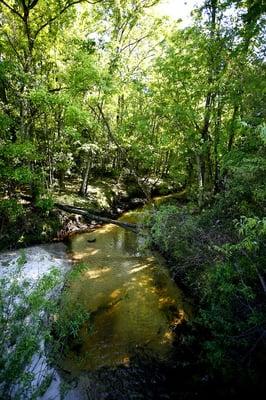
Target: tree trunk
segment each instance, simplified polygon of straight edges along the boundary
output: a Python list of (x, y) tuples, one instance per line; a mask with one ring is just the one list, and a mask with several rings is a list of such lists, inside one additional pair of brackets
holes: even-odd
[(89, 155), (86, 162), (86, 166), (84, 174), (82, 183), (80, 189), (79, 194), (82, 196), (86, 196), (87, 194), (88, 181), (89, 177), (90, 165), (90, 157)]
[(67, 205), (65, 204), (55, 203), (55, 207), (56, 207), (67, 212), (76, 214), (81, 215), (91, 220), (93, 220), (105, 223), (112, 224), (119, 226), (123, 228), (128, 229), (134, 232), (135, 234), (137, 231), (137, 225), (135, 224), (124, 222), (119, 221), (93, 214), (92, 214), (81, 208)]
[(201, 159), (199, 155), (196, 155), (197, 168), (198, 182), (198, 205), (201, 210), (203, 206), (203, 194), (204, 190), (203, 183), (203, 177), (204, 171), (203, 167), (201, 163)]
[(234, 106), (234, 108), (232, 118), (230, 122), (229, 128), (228, 131), (228, 143), (227, 147), (228, 151), (231, 151), (232, 147), (234, 142), (235, 134), (236, 121), (239, 109), (239, 105), (238, 104)]
[(218, 95), (217, 110), (217, 112), (215, 125), (214, 138), (214, 152), (213, 156), (214, 160), (214, 178), (213, 176), (214, 182), (214, 193), (216, 193), (219, 191), (220, 181), (220, 172), (218, 156), (218, 148), (220, 141), (221, 123), (222, 119), (222, 115), (223, 105)]

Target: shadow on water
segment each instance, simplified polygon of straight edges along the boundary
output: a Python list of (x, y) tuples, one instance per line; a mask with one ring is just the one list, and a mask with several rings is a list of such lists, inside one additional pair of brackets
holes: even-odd
[[(69, 392), (66, 399), (83, 399), (104, 400), (169, 398), (164, 383), (168, 380), (162, 370), (169, 368), (174, 352), (175, 328), (186, 321), (191, 311), (181, 291), (171, 279), (168, 271), (161, 257), (152, 253), (143, 255), (139, 249), (137, 236), (133, 233), (112, 225), (106, 225), (94, 232), (76, 235), (71, 242), (71, 250), (74, 262), (82, 262), (87, 265), (77, 280), (73, 281), (67, 289), (67, 294), (73, 304), (78, 303), (87, 309), (91, 316), (90, 322), (94, 329), (88, 330), (86, 325), (79, 330), (78, 346), (69, 346), (59, 363), (62, 375), (64, 370), (69, 380), (73, 378), (77, 384), (76, 388)], [(123, 215), (123, 219), (134, 219), (138, 213)]]

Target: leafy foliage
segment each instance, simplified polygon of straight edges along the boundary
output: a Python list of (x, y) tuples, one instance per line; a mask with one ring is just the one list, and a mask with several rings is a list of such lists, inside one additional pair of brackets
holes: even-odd
[[(199, 9), (194, 10), (194, 22), (183, 29), (176, 23), (153, 17), (150, 11), (157, 0), (59, 1), (0, 1), (1, 20), (0, 33), (0, 231), (1, 247), (25, 245), (51, 239), (58, 226), (58, 216), (52, 211), (54, 191), (65, 190), (67, 180), (78, 182), (80, 195), (87, 196), (90, 179), (105, 177), (113, 178), (118, 185), (129, 186), (128, 193), (133, 197), (150, 197), (151, 189), (159, 182), (172, 187), (184, 188), (194, 207), (180, 210), (165, 206), (151, 216), (149, 223), (153, 244), (172, 259), (172, 272), (189, 286), (200, 302), (200, 322), (209, 332), (211, 340), (204, 340), (205, 355), (214, 369), (243, 370), (243, 365), (249, 360), (255, 372), (255, 360), (260, 364), (259, 350), (264, 349), (263, 304), (265, 272), (263, 268), (265, 229), (265, 65), (263, 27), (265, 20), (263, 1), (206, 0)], [(90, 317), (81, 304), (71, 320), (73, 309), (69, 299), (62, 298), (60, 317), (55, 325), (59, 339), (67, 342), (69, 332), (73, 338)], [(22, 349), (28, 359), (35, 349), (34, 332), (30, 332), (28, 342), (21, 342)], [(26, 195), (31, 197), (27, 204), (23, 204)], [(14, 292), (21, 290), (16, 286)]]
[[(85, 264), (78, 264), (68, 273), (66, 281), (66, 287), (61, 296), (60, 301), (55, 318), (53, 328), (53, 335), (55, 340), (53, 346), (57, 354), (61, 357), (67, 347), (74, 346), (78, 343), (78, 337), (81, 327), (87, 326), (88, 332), (93, 328), (90, 319), (90, 313), (87, 309), (85, 304), (74, 302), (71, 296), (71, 290), (69, 290), (69, 286), (74, 285), (80, 278), (81, 273), (89, 267)], [(58, 361), (55, 357), (56, 362)]]
[[(240, 379), (251, 378), (252, 383), (262, 384), (263, 380), (261, 373), (263, 369), (263, 361), (260, 356), (265, 350), (265, 304), (264, 300), (265, 294), (265, 271), (263, 261), (265, 257), (265, 250), (264, 246), (266, 233), (265, 226), (265, 219), (243, 217), (236, 225), (240, 236), (240, 241), (236, 244), (223, 246), (225, 257), (223, 262), (217, 263), (205, 273), (204, 292), (204, 298), (200, 315), (201, 322), (210, 329), (213, 337), (204, 344), (212, 364), (218, 370), (222, 368), (227, 378), (232, 374), (237, 375), (241, 370)], [(248, 365), (248, 371), (244, 370)]]
[(0, 327), (0, 342), (1, 346), (0, 365), (0, 393), (2, 398), (29, 398), (33, 399), (38, 397), (47, 382), (40, 378), (43, 372), (37, 365), (36, 360), (32, 366), (33, 357), (37, 354), (41, 358), (44, 351), (44, 340), (50, 340), (50, 330), (48, 322), (48, 315), (53, 312), (55, 308), (55, 304), (51, 297), (51, 293), (55, 287), (59, 282), (59, 270), (53, 269), (39, 280), (35, 288), (29, 280), (23, 279), (23, 266), (26, 261), (25, 254), (22, 253), (17, 263), (16, 267), (10, 266), (12, 273), (7, 276), (0, 277), (0, 308), (1, 312)]

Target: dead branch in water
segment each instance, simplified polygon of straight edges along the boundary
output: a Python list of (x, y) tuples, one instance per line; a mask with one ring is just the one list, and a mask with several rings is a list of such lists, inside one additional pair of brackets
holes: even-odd
[(68, 205), (64, 204), (56, 203), (54, 205), (55, 207), (67, 212), (76, 214), (81, 215), (91, 220), (93, 220), (105, 223), (112, 224), (116, 225), (125, 229), (129, 229), (135, 233), (137, 233), (138, 227), (137, 229), (137, 224), (130, 223), (117, 220), (115, 220), (105, 217), (93, 214), (81, 208)]

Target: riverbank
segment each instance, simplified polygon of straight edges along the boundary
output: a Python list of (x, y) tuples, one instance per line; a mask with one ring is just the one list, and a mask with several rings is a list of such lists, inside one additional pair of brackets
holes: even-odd
[[(19, 248), (44, 243), (63, 241), (75, 233), (90, 231), (98, 227), (102, 224), (92, 219), (84, 218), (74, 213), (65, 212), (54, 207), (54, 203), (62, 203), (66, 205), (83, 208), (92, 214), (98, 215), (115, 219), (124, 212), (142, 206), (147, 200), (137, 185), (130, 182), (118, 182), (110, 179), (96, 180), (92, 182), (88, 187), (88, 193), (85, 197), (78, 194), (80, 182), (74, 179), (65, 185), (64, 191), (55, 190), (49, 194), (33, 202), (30, 197), (24, 195), (13, 200), (2, 200), (0, 210), (0, 250)], [(164, 182), (159, 182), (151, 188), (151, 194), (160, 194), (169, 193), (173, 188), (171, 185)]]
[(56, 244), (47, 244), (31, 247), (21, 250), (8, 251), (0, 254), (1, 323), (0, 338), (1, 350), (0, 361), (1, 365), (0, 378), (0, 397), (4, 399), (26, 399), (41, 398), (47, 387), (51, 386), (54, 392), (60, 393), (60, 381), (57, 371), (50, 361), (50, 355), (47, 351), (47, 344), (50, 340), (50, 317), (56, 308), (56, 304), (64, 285), (65, 276), (72, 266), (66, 252), (66, 246), (62, 243)]
[(187, 353), (195, 354), (190, 361), (194, 367), (194, 386), (204, 388), (203, 394), (212, 391), (212, 396), (219, 399), (236, 399), (259, 388), (263, 392), (265, 388), (264, 372), (265, 362), (260, 355), (265, 354), (265, 301), (264, 279), (265, 269), (262, 262), (265, 256), (265, 219), (254, 216), (249, 218), (236, 216), (240, 219), (233, 221), (227, 214), (227, 209), (222, 207), (225, 201), (222, 195), (215, 205), (199, 213), (191, 212), (190, 207), (178, 207), (172, 204), (164, 206), (154, 211), (147, 221), (149, 241), (148, 245), (160, 251), (165, 257), (174, 280), (191, 295), (195, 303), (195, 316), (190, 322), (186, 333), (182, 339), (187, 346)]
[[(182, 295), (170, 279), (166, 269), (162, 270), (161, 260), (158, 264), (155, 257), (141, 255), (137, 246), (137, 235), (115, 226), (106, 225), (93, 233), (94, 242), (89, 241), (91, 234), (76, 235), (72, 240), (75, 245), (71, 248), (73, 260), (77, 263), (83, 262), (80, 275), (78, 264), (72, 271), (75, 279), (66, 281), (65, 289), (71, 288), (71, 297), (77, 292), (76, 298), (65, 304), (65, 294), (61, 299), (58, 310), (53, 312), (53, 331), (55, 321), (59, 321), (60, 339), (62, 345), (62, 334), (68, 338), (73, 329), (79, 331), (84, 321), (80, 316), (90, 316), (87, 322), (92, 331), (88, 333), (88, 340), (92, 340), (94, 345), (82, 351), (75, 335), (71, 338), (70, 342), (77, 353), (71, 362), (73, 366), (78, 362), (80, 354), (87, 354), (89, 358), (94, 357), (95, 371), (83, 373), (84, 365), (79, 371), (77, 380), (70, 377), (69, 361), (60, 362), (56, 371), (54, 364), (58, 362), (60, 354), (53, 352), (55, 358), (52, 362), (52, 367), (48, 367), (47, 351), (42, 350), (42, 357), (37, 353), (32, 355), (34, 362), (38, 357), (43, 367), (41, 371), (47, 391), (40, 397), (44, 400), (60, 397), (60, 392), (65, 391), (64, 399), (87, 399), (87, 392), (92, 400), (109, 400), (137, 398), (142, 399), (155, 399), (158, 392), (163, 398), (167, 398), (170, 377), (166, 375), (171, 371), (173, 376), (176, 368), (168, 354), (174, 351), (175, 336), (172, 331), (177, 324), (184, 324), (186, 320)], [(49, 264), (54, 264), (53, 260), (46, 256), (41, 246), (27, 248), (21, 255), (26, 277), (28, 271), (41, 279), (44, 263), (49, 262), (46, 267), (47, 273)], [(11, 252), (10, 256), (15, 264), (19, 252)], [(31, 387), (24, 397), (30, 399), (35, 387)], [(86, 303), (88, 309), (80, 314), (81, 310), (78, 306)], [(133, 218), (134, 213), (130, 213), (129, 218)], [(98, 347), (98, 357), (94, 355)], [(63, 275), (61, 285), (65, 282)], [(62, 244), (45, 246), (61, 246)], [(59, 320), (65, 315), (63, 322)], [(56, 292), (58, 297), (61, 289)], [(100, 322), (100, 329), (96, 328)]]
[[(221, 347), (221, 340), (224, 334), (221, 330), (217, 333), (215, 324), (220, 324), (220, 320), (213, 320), (213, 312), (216, 307), (220, 318), (225, 318), (228, 323), (228, 314), (237, 330), (240, 316), (236, 313), (231, 314), (227, 297), (231, 293), (227, 291), (232, 283), (228, 265), (232, 257), (220, 251), (224, 245), (231, 246), (231, 251), (238, 251), (234, 247), (237, 236), (229, 235), (226, 224), (209, 212), (197, 213), (193, 205), (185, 203), (183, 194), (179, 194), (157, 199), (157, 206), (145, 221), (149, 228), (145, 235), (150, 237), (150, 244), (154, 246), (164, 255), (168, 262), (168, 267), (177, 285), (183, 287), (194, 299), (194, 317), (188, 321), (184, 320), (182, 324), (171, 324), (171, 330), (173, 351), (170, 360), (161, 361), (146, 354), (146, 347), (139, 345), (129, 357), (121, 356), (126, 364), (120, 363), (115, 367), (104, 363), (96, 368), (97, 371), (84, 374), (80, 369), (78, 373), (79, 379), (73, 378), (69, 362), (58, 365), (59, 370), (51, 369), (54, 380), (47, 393), (42, 399), (46, 400), (58, 393), (61, 383), (68, 387), (64, 400), (85, 399), (87, 391), (91, 391), (91, 399), (116, 400), (117, 396), (128, 399), (130, 394), (137, 394), (139, 399), (155, 399), (158, 391), (163, 398), (198, 398), (209, 395), (219, 399), (236, 398), (239, 394), (257, 386), (262, 387), (261, 378), (257, 367), (243, 371), (237, 360), (233, 360), (234, 375), (230, 372), (232, 367), (224, 359), (231, 351), (231, 347), (239, 346), (239, 340), (233, 341), (225, 348)], [(91, 307), (83, 314), (79, 308), (77, 315), (71, 307), (81, 302), (81, 293), (87, 293), (90, 298), (95, 299), (103, 291), (100, 287), (93, 296), (93, 288), (97, 288), (97, 281), (108, 277), (108, 289), (111, 282), (111, 270), (120, 274), (115, 281), (117, 286), (128, 264), (127, 258), (121, 272), (117, 265), (122, 264), (122, 258), (109, 252), (113, 245), (121, 249), (122, 237), (127, 238), (123, 248), (126, 253), (136, 251), (128, 241), (131, 234), (137, 240), (135, 235), (123, 230), (116, 239), (106, 240), (105, 236), (111, 228), (115, 233), (118, 228), (107, 225), (103, 228), (96, 224), (89, 227), (95, 229), (93, 233), (74, 234), (74, 230), (63, 238), (68, 237), (71, 242), (76, 241), (78, 246), (72, 255), (75, 263), (84, 262), (84, 255), (90, 268), (83, 266), (80, 275), (76, 274), (75, 288), (82, 287), (77, 293), (77, 298), (66, 304), (67, 313), (63, 326), (66, 341), (73, 344), (78, 358), (80, 353), (87, 353), (74, 337), (69, 341), (69, 329), (76, 328), (84, 316), (90, 326), (94, 325), (94, 318), (109, 312), (114, 308), (119, 309), (122, 303), (129, 300), (128, 293), (124, 296), (120, 288), (112, 290), (110, 294), (112, 300), (104, 305), (100, 302), (95, 310)], [(148, 387), (142, 390), (134, 379), (142, 375), (146, 377), (143, 381)], [(220, 273), (227, 274), (228, 286), (220, 286)], [(83, 222), (73, 215), (73, 226), (80, 230)], [(96, 333), (102, 337), (106, 334), (109, 339), (109, 331), (103, 327)], [(156, 370), (158, 375), (155, 380), (146, 372), (150, 369)], [(112, 387), (112, 395), (101, 381), (103, 377)], [(138, 256), (134, 263), (136, 271), (142, 268)], [(114, 257), (115, 261), (111, 269), (104, 265)], [(131, 223), (134, 218), (133, 212), (124, 217)], [(155, 292), (166, 287), (157, 279), (158, 287)], [(121, 378), (123, 382), (119, 389), (115, 386)], [(89, 288), (84, 284), (88, 280), (93, 285)], [(249, 276), (250, 284), (257, 280)], [(176, 373), (180, 378), (177, 388)], [(252, 305), (258, 307), (258, 298)], [(256, 354), (256, 363), (262, 363)], [(118, 323), (119, 317), (110, 318)], [(142, 309), (134, 303), (134, 309)], [(123, 319), (128, 323), (128, 314)], [(130, 329), (130, 335), (137, 330)], [(115, 334), (113, 326), (111, 337)], [(126, 287), (125, 281), (120, 287)], [(74, 285), (68, 282), (67, 287)], [(152, 270), (151, 262), (148, 268)], [(85, 305), (90, 300), (84, 300)], [(45, 366), (45, 359), (41, 359)], [(175, 309), (170, 306), (171, 312)], [(84, 224), (87, 231), (88, 225)]]
[[(223, 358), (230, 347), (217, 352), (220, 337), (212, 330), (219, 321), (213, 319), (213, 306), (217, 308), (222, 319), (228, 315), (221, 313), (220, 301), (228, 314), (226, 297), (230, 294), (225, 286), (220, 289), (220, 273), (229, 273), (222, 267), (227, 255), (220, 253), (216, 247), (228, 244), (233, 245), (232, 236), (225, 235), (224, 227), (217, 225), (217, 220), (210, 216), (193, 212), (190, 205), (185, 205), (183, 199), (180, 204), (180, 195), (157, 200), (160, 206), (152, 211), (147, 221), (152, 242), (168, 260), (168, 266), (177, 284), (181, 282), (192, 293), (195, 300), (193, 320), (170, 324), (172, 341), (171, 359), (161, 361), (146, 352), (146, 346), (137, 345), (131, 353), (131, 357), (121, 356), (124, 361), (115, 366), (102, 364), (93, 372), (83, 373), (82, 368), (74, 378), (69, 363), (59, 363), (57, 370), (52, 369), (54, 378), (50, 387), (42, 399), (47, 400), (57, 395), (62, 383), (65, 388), (64, 400), (85, 399), (89, 391), (91, 399), (111, 400), (136, 398), (145, 400), (158, 398), (167, 399), (194, 399), (209, 396), (221, 399), (234, 398), (256, 386), (263, 387), (258, 374), (255, 382), (250, 378), (254, 370), (247, 369), (244, 379), (240, 368), (234, 367), (239, 375), (232, 375), (230, 368), (224, 370)], [(124, 302), (128, 303), (131, 297), (130, 293), (122, 294), (128, 282), (120, 283), (121, 277), (127, 270), (129, 261), (126, 254), (133, 254), (135, 258), (132, 279), (139, 273), (146, 275), (147, 268), (141, 265), (140, 256), (131, 241), (137, 241), (137, 236), (130, 232), (122, 230), (117, 237), (107, 241), (105, 235), (121, 228), (106, 226), (91, 233), (79, 234), (69, 238), (75, 245), (72, 250), (75, 263), (83, 262), (80, 275), (74, 270), (75, 282), (68, 282), (66, 287), (71, 287), (72, 297), (76, 291), (77, 297), (66, 303), (66, 318), (63, 322), (63, 335), (68, 338), (70, 329), (77, 329), (76, 323), (87, 321), (93, 333), (94, 319), (101, 318), (107, 313), (108, 321), (112, 321), (111, 333), (104, 327), (95, 331), (101, 338), (106, 337), (107, 342), (113, 336), (120, 317), (115, 315)], [(80, 304), (88, 304), (92, 300), (97, 303), (94, 308), (90, 306), (85, 313), (75, 313), (71, 307)], [(74, 346), (71, 351), (77, 352), (76, 357), (88, 351), (73, 337), (70, 341)], [(99, 297), (102, 293), (102, 284), (107, 276), (108, 300), (106, 304)], [(165, 284), (153, 276), (151, 280), (157, 282), (154, 289), (156, 294), (165, 289)], [(146, 293), (150, 279), (144, 276), (140, 286), (141, 293)], [(176, 310), (173, 306), (167, 308), (164, 300), (162, 305), (168, 316)], [(114, 279), (116, 285), (111, 291), (112, 273), (118, 273), (119, 277)], [(129, 213), (125, 218), (132, 223), (135, 213)], [(138, 321), (141, 308), (134, 303), (133, 309), (137, 311)], [(239, 323), (239, 315), (234, 313), (232, 323)], [(128, 312), (122, 319), (128, 326)], [(83, 301), (81, 293), (85, 293), (90, 297)], [(115, 262), (112, 266), (106, 265), (113, 257)], [(129, 337), (139, 329), (130, 329)], [(219, 364), (215, 367), (212, 361), (218, 358)], [(141, 296), (141, 303), (151, 295)], [(119, 256), (121, 249), (126, 253), (123, 257)], [(149, 260), (149, 271), (152, 272), (152, 265)], [(102, 341), (99, 350), (105, 348)], [(143, 236), (139, 241), (142, 247)], [(211, 276), (209, 271), (218, 275)], [(208, 307), (212, 307), (210, 316)], [(163, 335), (162, 329), (156, 329)], [(128, 275), (130, 283), (131, 270)], [(163, 298), (168, 299), (164, 292)], [(142, 320), (141, 326), (146, 326)], [(98, 348), (93, 345), (88, 348)], [(231, 375), (228, 380), (229, 371)], [(163, 205), (165, 199), (167, 203)]]

